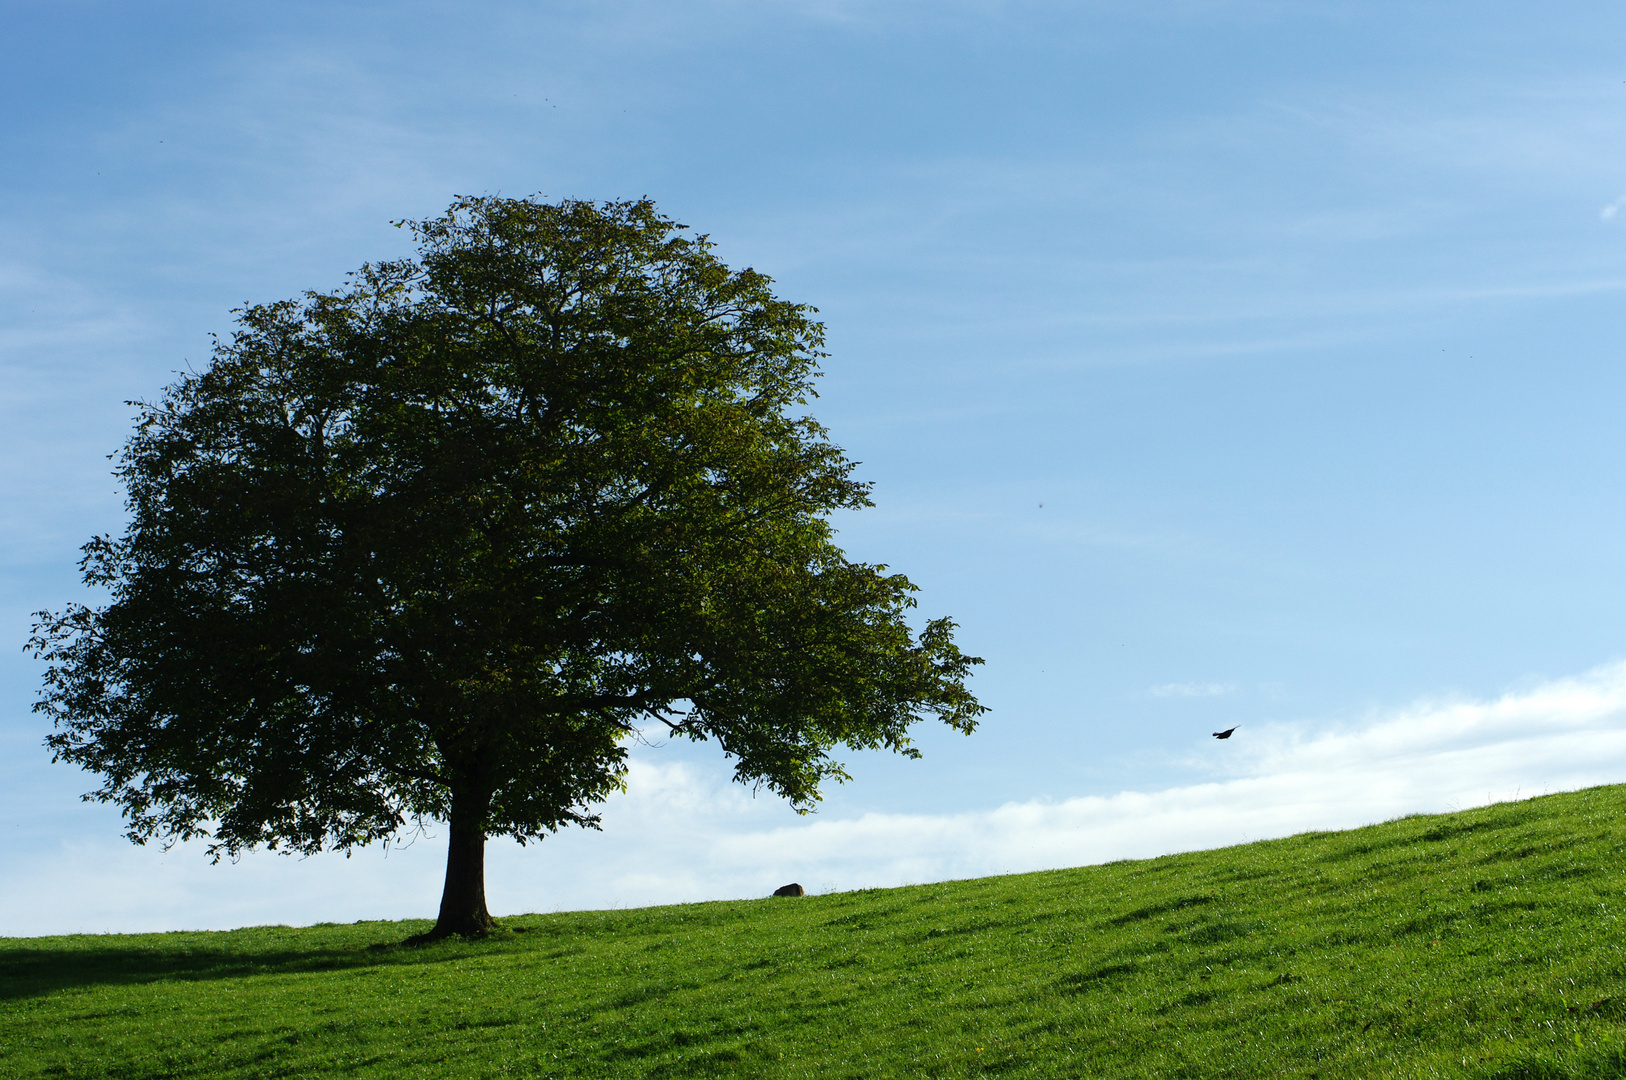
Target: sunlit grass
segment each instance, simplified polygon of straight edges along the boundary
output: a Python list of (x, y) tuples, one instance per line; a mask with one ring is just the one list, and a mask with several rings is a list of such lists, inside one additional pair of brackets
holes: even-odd
[(1626, 787), (1608, 787), (1447, 815), (1108, 866), (823, 896), (509, 918), (493, 939), (410, 948), (396, 944), (427, 922), (154, 935), (0, 939), (0, 1075), (84, 1077), (953, 1077), (991, 1075), (1018, 1077), (1617, 1077), (1626, 1075), (1626, 947), (1618, 914), (1626, 900)]

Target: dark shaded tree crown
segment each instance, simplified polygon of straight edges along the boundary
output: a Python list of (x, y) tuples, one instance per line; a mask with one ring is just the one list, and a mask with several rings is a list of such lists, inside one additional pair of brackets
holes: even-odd
[(914, 755), (907, 728), (925, 714), (969, 733), (982, 709), (964, 685), (971, 664), (942, 618), (913, 633), (905, 618), (915, 590), (904, 576), (847, 559), (833, 541), (830, 513), (869, 505), (867, 488), (821, 426), (806, 415), (824, 336), (811, 308), (776, 299), (764, 274), (723, 266), (705, 236), (689, 236), (646, 200), (617, 203), (462, 198), (442, 217), (412, 224), (418, 257), (364, 266), (342, 290), (240, 309), (237, 330), (202, 372), (185, 375), (139, 412), (138, 426), (116, 462), (130, 514), (126, 532), (87, 543), (81, 568), (109, 602), (40, 613), (30, 647), (49, 662), (39, 709), (55, 721), (50, 750), (104, 778), (89, 797), (121, 806), (131, 840), (208, 838), (217, 855), (260, 845), (309, 853), (390, 838), (416, 818), (447, 819), (473, 837), (537, 838), (568, 824), (595, 825), (593, 806), (622, 785), (628, 742), (651, 725), (689, 739), (718, 741), (739, 778), (808, 808), (825, 780), (844, 776), (834, 748), (883, 748)]

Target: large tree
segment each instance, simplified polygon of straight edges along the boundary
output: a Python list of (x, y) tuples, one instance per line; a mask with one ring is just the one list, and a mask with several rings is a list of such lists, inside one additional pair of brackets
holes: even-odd
[(87, 797), (121, 806), (132, 841), (206, 839), (215, 857), (261, 846), (307, 853), (383, 841), (426, 819), (448, 822), (448, 872), (434, 936), (489, 929), (482, 863), (487, 836), (537, 839), (565, 825), (596, 825), (593, 807), (623, 784), (628, 743), (650, 728), (721, 745), (740, 781), (769, 788), (803, 810), (818, 800), (821, 782), (844, 776), (835, 748), (885, 748), (914, 756), (908, 727), (927, 714), (968, 733), (983, 710), (964, 684), (974, 659), (957, 650), (947, 618), (909, 627), (914, 585), (885, 566), (851, 562), (834, 542), (830, 514), (871, 505), (851, 463), (806, 413), (824, 337), (811, 308), (776, 299), (764, 274), (731, 270), (651, 204), (466, 198), (440, 217), (410, 224), (417, 257), (363, 266), (343, 289), (238, 311), (238, 328), (207, 364), (144, 404), (115, 470), (127, 489), (128, 529), (85, 545), (84, 577), (108, 602), (40, 613), (30, 647), (49, 664), (38, 708), (55, 720), (47, 747), (104, 779)]

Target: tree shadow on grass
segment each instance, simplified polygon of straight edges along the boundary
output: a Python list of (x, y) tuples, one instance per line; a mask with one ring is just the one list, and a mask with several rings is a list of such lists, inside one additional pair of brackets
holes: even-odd
[(1594, 1048), (1586, 1051), (1569, 1054), (1545, 1054), (1537, 1053), (1490, 1067), (1480, 1074), (1488, 1080), (1613, 1080), (1626, 1074), (1626, 1048)]
[(345, 970), (377, 966), (446, 962), (466, 956), (471, 949), (484, 953), (512, 944), (508, 936), (471, 942), (453, 938), (424, 948), (402, 945), (403, 927), (384, 924), (373, 934), (347, 934), (341, 939), (305, 944), (232, 942), (229, 935), (196, 935), (193, 941), (173, 942), (157, 937), (114, 938), (120, 943), (101, 944), (96, 938), (0, 939), (0, 1000), (13, 1000), (105, 986), (128, 986), (170, 981), (187, 982)]

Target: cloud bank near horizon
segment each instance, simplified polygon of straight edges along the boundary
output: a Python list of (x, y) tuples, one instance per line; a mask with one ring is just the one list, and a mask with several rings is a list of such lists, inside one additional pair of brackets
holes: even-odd
[[(818, 892), (1059, 868), (1208, 848), (1317, 830), (1349, 828), (1410, 813), (1436, 812), (1626, 780), (1626, 661), (1489, 700), (1425, 700), (1340, 725), (1257, 724), (1202, 759), (1215, 779), (1167, 789), (1020, 802), (950, 814), (873, 813), (844, 818), (799, 818), (774, 799), (757, 799), (730, 782), (723, 763), (663, 762), (658, 749), (636, 751), (626, 792), (605, 804), (603, 832), (560, 834), (539, 847), (494, 841), (488, 856), (488, 892), (498, 913), (627, 906), (760, 896), (793, 879)], [(258, 853), (234, 865), (210, 866), (200, 852), (183, 846), (167, 853), (106, 844), (73, 844), (16, 859), (0, 909), (0, 935), (205, 928), (432, 915), (439, 891), (443, 845), (428, 837), (392, 850), (294, 860)]]

